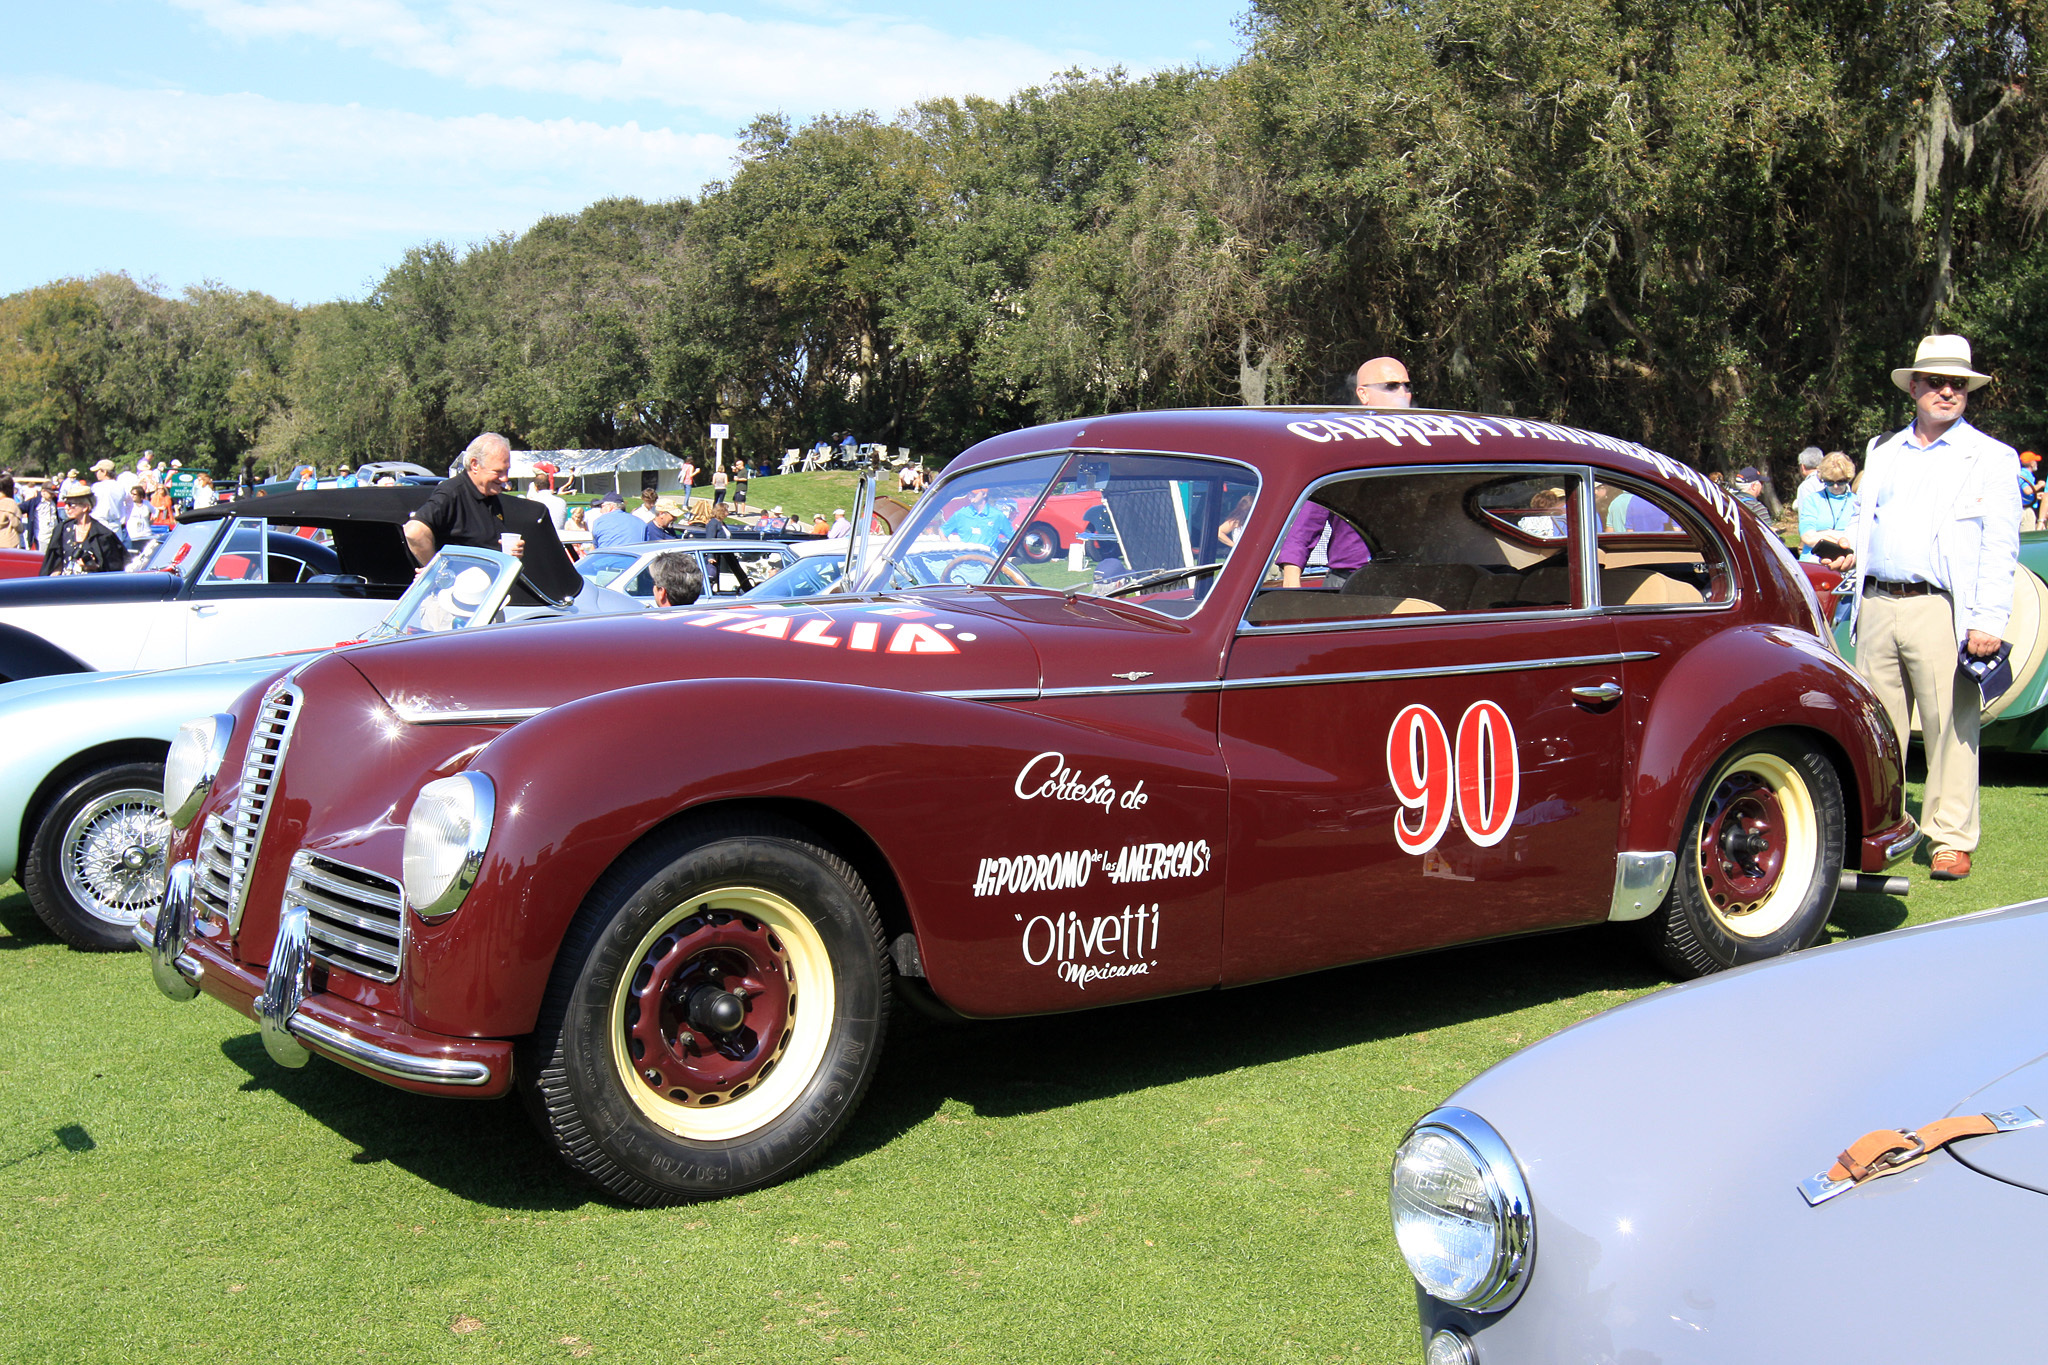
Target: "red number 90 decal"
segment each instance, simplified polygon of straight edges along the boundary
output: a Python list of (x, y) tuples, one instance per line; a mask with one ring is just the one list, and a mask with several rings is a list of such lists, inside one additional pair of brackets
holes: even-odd
[(1388, 734), (1387, 759), (1389, 778), (1403, 809), (1394, 819), (1396, 841), (1405, 852), (1419, 856), (1435, 847), (1446, 831), (1454, 808), (1470, 842), (1483, 847), (1497, 844), (1511, 827), (1519, 799), (1519, 772), (1514, 733), (1504, 710), (1491, 701), (1477, 701), (1465, 711), (1458, 724), (1455, 753), (1447, 730), (1433, 710), (1419, 703), (1406, 706), (1396, 717)]

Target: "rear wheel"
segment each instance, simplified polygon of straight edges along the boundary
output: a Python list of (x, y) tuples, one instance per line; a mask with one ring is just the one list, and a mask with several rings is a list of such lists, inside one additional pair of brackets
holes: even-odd
[(872, 897), (849, 866), (793, 825), (753, 822), (706, 827), (655, 845), (623, 862), (596, 887), (566, 936), (522, 1073), (536, 1120), (571, 1165), (623, 1201), (648, 1205), (726, 1195), (780, 1181), (817, 1159), (849, 1119), (866, 1090), (886, 1032), (891, 983)]
[(143, 908), (158, 904), (164, 894), (169, 827), (162, 810), (163, 764), (148, 762), (109, 764), (86, 773), (40, 812), (30, 839), (21, 882), (38, 916), (57, 935), (77, 948), (106, 951), (134, 948), (130, 932)]
[(1660, 960), (1678, 976), (1694, 977), (1804, 948), (1819, 938), (1831, 910), (1841, 872), (1846, 823), (1841, 785), (1832, 765), (1812, 745), (1791, 736), (1766, 734), (1748, 739), (1720, 761), (1695, 795), (1673, 885), (1660, 911), (1642, 923)]

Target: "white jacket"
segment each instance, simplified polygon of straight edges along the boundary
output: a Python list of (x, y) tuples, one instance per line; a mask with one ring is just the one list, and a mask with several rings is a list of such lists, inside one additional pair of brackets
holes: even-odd
[[(1929, 491), (1950, 497), (1948, 515), (1936, 532), (1934, 549), (1937, 567), (1949, 585), (1959, 645), (1973, 629), (2003, 640), (2010, 617), (2018, 558), (2020, 509), (2018, 452), (1959, 419), (1945, 437), (1955, 445), (1955, 477), (1945, 489)], [(1861, 607), (1874, 500), (1862, 498), (1855, 530), (1854, 601)], [(1866, 474), (1883, 471), (1912, 430), (1911, 425), (1888, 438), (1874, 438), (1866, 452)]]

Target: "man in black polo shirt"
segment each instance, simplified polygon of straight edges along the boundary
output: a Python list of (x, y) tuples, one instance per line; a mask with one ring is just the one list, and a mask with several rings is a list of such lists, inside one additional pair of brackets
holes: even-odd
[(422, 567), (444, 546), (451, 544), (496, 549), (502, 545), (515, 555), (523, 554), (523, 541), (517, 537), (507, 545), (502, 539), (508, 532), (501, 495), (508, 486), (511, 457), (509, 442), (497, 433), (484, 433), (473, 440), (463, 453), (461, 471), (441, 483), (405, 524), (404, 533), (409, 549)]

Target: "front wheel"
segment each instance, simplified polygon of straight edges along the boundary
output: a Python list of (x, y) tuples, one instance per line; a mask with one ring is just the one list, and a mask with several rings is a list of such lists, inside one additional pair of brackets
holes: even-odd
[(169, 827), (162, 810), (163, 765), (158, 761), (110, 764), (87, 772), (38, 813), (31, 834), (21, 882), (39, 918), (60, 938), (80, 949), (106, 951), (134, 948), (131, 931), (144, 907), (157, 905), (164, 895)]
[(1043, 522), (1034, 522), (1027, 527), (1020, 543), (1020, 552), (1023, 558), (1032, 563), (1043, 563), (1061, 553), (1062, 547), (1059, 535), (1054, 528)]
[(626, 1203), (653, 1205), (733, 1194), (786, 1179), (818, 1157), (850, 1118), (870, 1081), (884, 1038), (892, 984), (873, 899), (851, 867), (792, 825), (750, 822), (701, 828), (631, 856), (598, 884), (566, 935), (521, 1073), (537, 1122), (571, 1166)]
[(1842, 788), (1831, 763), (1808, 743), (1785, 734), (1764, 734), (1742, 742), (1716, 765), (1693, 799), (1673, 886), (1657, 913), (1642, 923), (1662, 964), (1681, 977), (1694, 977), (1805, 948), (1819, 937), (1831, 911), (1841, 871), (1846, 825)]

